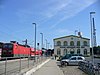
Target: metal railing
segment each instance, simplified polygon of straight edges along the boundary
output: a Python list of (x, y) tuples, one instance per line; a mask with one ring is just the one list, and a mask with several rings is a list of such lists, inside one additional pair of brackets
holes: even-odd
[(33, 60), (35, 59), (28, 57), (29, 58), (24, 57), (16, 58), (17, 59), (9, 57), (5, 58), (1, 58), (3, 59), (0, 61), (0, 75), (16, 75), (17, 74), (18, 75), (20, 72), (22, 74), (33, 68), (33, 67), (38, 65), (47, 59), (48, 59), (48, 57), (38, 56), (36, 56), (36, 61)]
[(100, 63), (99, 63), (95, 65), (92, 64), (94, 63), (87, 61), (81, 61), (83, 62), (79, 62), (79, 67), (77, 67), (89, 75), (100, 75)]

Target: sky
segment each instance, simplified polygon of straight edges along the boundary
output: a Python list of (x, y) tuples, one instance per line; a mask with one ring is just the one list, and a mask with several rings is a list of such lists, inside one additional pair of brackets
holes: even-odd
[(39, 33), (43, 33), (43, 35), (44, 41), (43, 39), (44, 47), (45, 47), (46, 42), (45, 40), (46, 38), (49, 46), (49, 47), (53, 48), (53, 39), (56, 38), (64, 36), (73, 35), (75, 35), (75, 30), (81, 31), (82, 32), (82, 36), (90, 39), (91, 30), (90, 21), (90, 12), (96, 12), (93, 16), (95, 20), (96, 31), (97, 45), (100, 45), (100, 34), (99, 36), (100, 28), (100, 7), (100, 0), (0, 0), (0, 41), (2, 42), (6, 42), (13, 41), (13, 40), (23, 44), (25, 43), (23, 42), (26, 38), (28, 40), (28, 44), (34, 47), (34, 40), (35, 26), (31, 23), (36, 23), (36, 34), (37, 40), (36, 42), (41, 44), (41, 34)]

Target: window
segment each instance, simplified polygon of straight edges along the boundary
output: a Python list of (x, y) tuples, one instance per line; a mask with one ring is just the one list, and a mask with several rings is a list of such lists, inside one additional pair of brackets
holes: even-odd
[(64, 49), (64, 53), (62, 54), (66, 55), (67, 53), (67, 49)]
[(72, 40), (70, 43), (70, 46), (74, 46), (74, 42)]
[(77, 46), (80, 46), (80, 41), (77, 41)]
[(57, 41), (57, 46), (61, 46), (61, 42), (59, 41)]
[(3, 48), (5, 48), (12, 49), (13, 47), (13, 45), (11, 44), (4, 44)]
[(8, 52), (12, 52), (12, 50), (8, 50)]
[(76, 60), (76, 57), (73, 57), (69, 60)]
[(74, 49), (71, 49), (70, 52), (70, 54), (74, 54)]
[(77, 49), (77, 54), (80, 54), (80, 49)]
[(3, 50), (4, 53), (8, 51), (7, 50)]
[(66, 46), (68, 45), (67, 41), (64, 41), (63, 45), (64, 43), (64, 46)]
[(78, 60), (84, 60), (80, 57), (78, 57)]
[(87, 55), (87, 49), (84, 49), (84, 55)]
[(59, 49), (57, 49), (57, 55), (61, 55), (61, 50)]
[(87, 41), (82, 42), (84, 43), (84, 46), (87, 46)]

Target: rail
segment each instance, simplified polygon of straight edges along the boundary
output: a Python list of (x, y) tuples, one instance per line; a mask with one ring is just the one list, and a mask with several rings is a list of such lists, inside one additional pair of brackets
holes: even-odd
[[(2, 60), (0, 62), (0, 75), (19, 75), (21, 73), (22, 74), (31, 69), (35, 66), (36, 66), (41, 63), (47, 59), (48, 59), (48, 57), (38, 56), (36, 56), (36, 61), (33, 61), (35, 60), (29, 57), (28, 58), (26, 57), (22, 57), (16, 58), (12, 57), (14, 58), (9, 57), (5, 58), (7, 57), (2, 58)], [(12, 59), (14, 60), (11, 60)]]

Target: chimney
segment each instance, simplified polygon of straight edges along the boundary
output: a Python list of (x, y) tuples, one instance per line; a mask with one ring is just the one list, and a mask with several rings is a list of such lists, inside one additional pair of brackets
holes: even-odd
[(78, 36), (81, 37), (82, 37), (82, 32), (78, 32)]

